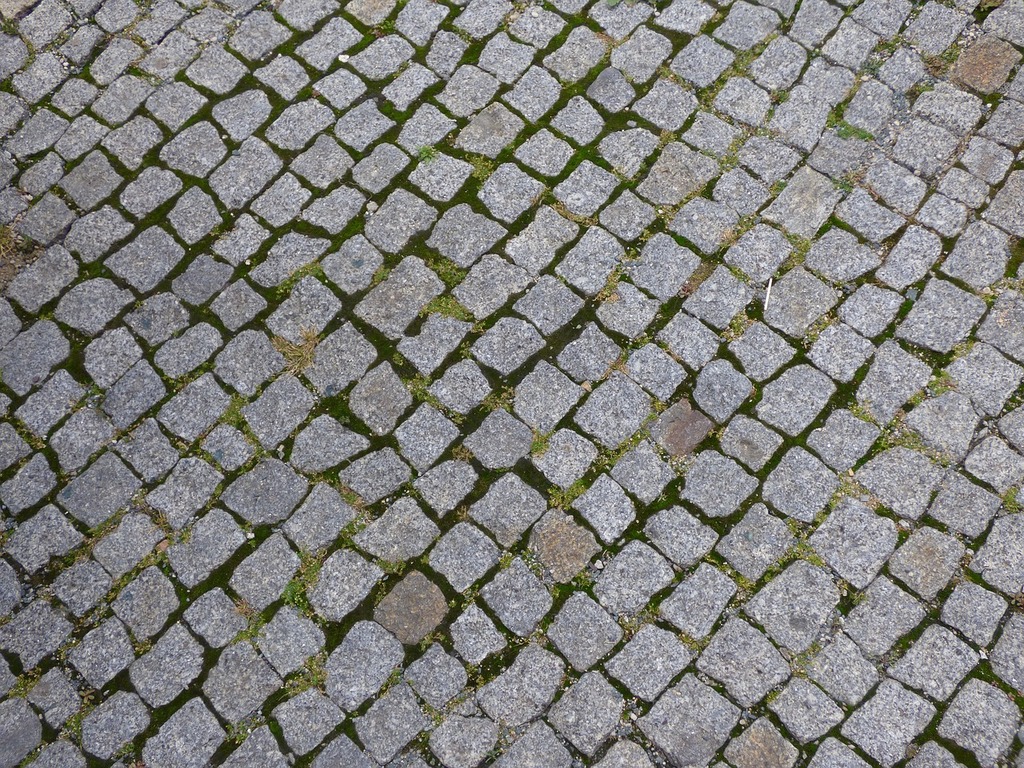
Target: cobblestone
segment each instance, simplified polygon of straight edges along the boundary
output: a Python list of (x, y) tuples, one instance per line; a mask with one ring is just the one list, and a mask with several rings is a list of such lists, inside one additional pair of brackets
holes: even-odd
[(1020, 613), (1023, 532), (1014, 499), (1024, 471), (1019, 389), (1024, 361), (1017, 238), (1021, 238), (1022, 8), (851, 0), (619, 3), (560, 0), (545, 8), (482, 0), (453, 5), (383, 0), (133, 4), (127, 0), (14, 0), (0, 38), (0, 237), (24, 265), (0, 276), (0, 486), (5, 528), (0, 577), (0, 718), (1, 764), (297, 765), (700, 766), (1007, 765), (1019, 761)]

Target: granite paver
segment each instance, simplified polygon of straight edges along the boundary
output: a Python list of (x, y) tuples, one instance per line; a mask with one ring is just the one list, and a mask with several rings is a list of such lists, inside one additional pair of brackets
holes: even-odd
[(0, 0), (0, 765), (527, 768), (956, 766), (1024, 766), (1024, 299), (1024, 3), (968, 0), (467, 0)]

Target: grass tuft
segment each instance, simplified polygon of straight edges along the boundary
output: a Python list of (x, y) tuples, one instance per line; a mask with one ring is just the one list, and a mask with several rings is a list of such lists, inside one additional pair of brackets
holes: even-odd
[(289, 374), (297, 375), (313, 364), (315, 357), (315, 352), (319, 339), (319, 335), (315, 330), (308, 328), (301, 328), (299, 333), (301, 342), (295, 343), (281, 337), (275, 337), (272, 342), (275, 349), (285, 358), (286, 364), (285, 369)]

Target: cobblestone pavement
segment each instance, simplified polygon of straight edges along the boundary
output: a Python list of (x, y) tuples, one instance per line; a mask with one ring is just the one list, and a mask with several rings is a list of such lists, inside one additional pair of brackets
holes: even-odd
[(1024, 1), (684, 0), (650, 3), (338, 0), (0, 0), (0, 246), (5, 264), (0, 330), (0, 766), (246, 766), (514, 768), (1024, 766), (1024, 515), (1018, 493), (1024, 473)]

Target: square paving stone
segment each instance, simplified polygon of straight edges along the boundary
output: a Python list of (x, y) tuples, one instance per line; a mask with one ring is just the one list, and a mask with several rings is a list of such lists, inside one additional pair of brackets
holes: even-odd
[(548, 636), (576, 670), (583, 671), (589, 669), (608, 653), (621, 639), (622, 631), (616, 622), (592, 599), (580, 593), (575, 593), (565, 603), (548, 630)]
[(839, 702), (852, 706), (861, 701), (879, 680), (879, 672), (871, 663), (866, 660), (856, 644), (844, 634), (839, 634), (812, 658), (808, 666), (809, 676)]
[(272, 382), (256, 401), (242, 408), (242, 415), (264, 448), (268, 450), (272, 449), (293, 432), (297, 426), (307, 417), (315, 401), (315, 397), (292, 376), (285, 376)]
[(471, 270), (469, 274), (453, 291), (455, 298), (472, 313), (475, 318), (482, 319), (492, 314), (506, 304), (510, 297), (523, 291), (529, 286), (531, 279), (527, 271), (492, 254), (486, 254)]
[(594, 589), (594, 594), (605, 609), (615, 615), (632, 615), (638, 613), (655, 593), (665, 588), (673, 580), (673, 572), (667, 561), (646, 544), (635, 540), (630, 542), (604, 567)]
[(726, 742), (740, 715), (740, 710), (728, 700), (700, 681), (693, 674), (689, 674), (667, 691), (638, 723), (641, 730), (674, 762), (681, 765), (708, 763)]
[(99, 690), (104, 686), (135, 659), (130, 637), (123, 624), (115, 618), (111, 618), (87, 634), (83, 639), (69, 654), (70, 661), (90, 686)]
[(390, 273), (386, 280), (373, 289), (357, 306), (355, 311), (360, 318), (374, 326), (392, 338), (399, 338), (424, 305), (443, 291), (444, 284), (418, 257), (407, 257)]
[(769, 690), (789, 678), (790, 670), (783, 657), (764, 635), (740, 619), (731, 619), (714, 636), (696, 663), (701, 671), (721, 681), (734, 699), (743, 706), (748, 707), (762, 699)]
[(490, 250), (506, 233), (505, 228), (482, 215), (474, 212), (468, 204), (460, 204), (446, 211), (434, 228), (427, 244), (464, 269), (473, 265), (479, 258)]
[(560, 281), (549, 275), (541, 277), (528, 292), (514, 304), (513, 309), (529, 319), (545, 336), (563, 327), (583, 307), (583, 301)]
[(156, 566), (150, 566), (126, 586), (112, 603), (112, 607), (116, 615), (124, 621), (137, 639), (148, 639), (158, 633), (179, 604), (173, 584)]
[(83, 719), (81, 742), (84, 750), (90, 754), (101, 759), (110, 759), (125, 743), (129, 742), (146, 729), (150, 721), (149, 711), (136, 694), (119, 691), (101, 704)]
[(950, 697), (960, 682), (978, 663), (979, 657), (971, 648), (946, 628), (931, 624), (892, 669), (892, 676), (897, 680), (924, 693), (937, 701), (945, 701)]
[(362, 621), (355, 624), (329, 658), (327, 664), (328, 677), (326, 690), (334, 702), (348, 711), (356, 709), (363, 701), (377, 693), (395, 667), (401, 663), (403, 654), (401, 645), (394, 636), (378, 624), (370, 621)]
[(675, 479), (675, 474), (667, 464), (663, 462), (651, 444), (645, 440), (636, 448), (624, 454), (614, 466), (611, 474), (613, 479), (626, 490), (645, 504), (649, 504), (659, 497), (666, 485)]
[(800, 434), (813, 422), (835, 392), (835, 385), (823, 374), (811, 366), (799, 365), (787, 370), (764, 388), (761, 399), (756, 408), (757, 415), (764, 421), (792, 436)]
[(505, 250), (515, 263), (534, 274), (538, 273), (554, 259), (556, 251), (573, 240), (579, 232), (579, 226), (564, 218), (549, 207), (541, 207), (531, 222), (521, 232), (507, 243)]
[(425, 472), (439, 459), (449, 444), (459, 436), (459, 431), (456, 425), (429, 404), (422, 404), (413, 415), (402, 423), (395, 432), (403, 455), (418, 471)]
[(843, 735), (852, 740), (884, 766), (890, 766), (902, 759), (911, 742), (925, 727), (935, 714), (935, 707), (893, 681), (887, 680), (881, 684), (872, 698), (849, 718), (842, 728)]
[(79, 708), (80, 700), (78, 690), (69, 679), (66, 673), (58, 669), (53, 669), (41, 676), (32, 688), (26, 698), (41, 711), (46, 721), (51, 727), (60, 728)]
[(984, 343), (974, 344), (966, 355), (957, 359), (947, 368), (947, 372), (957, 382), (958, 390), (969, 397), (977, 409), (989, 415), (994, 416), (1001, 412), (1007, 399), (1016, 388), (1024, 376), (1024, 369), (1004, 357), (990, 345)]
[(472, 518), (490, 530), (501, 545), (507, 547), (512, 545), (543, 513), (546, 507), (543, 497), (514, 474), (508, 473), (500, 477), (480, 500), (471, 505), (469, 513)]
[(56, 610), (43, 600), (36, 599), (20, 611), (0, 629), (0, 648), (17, 655), (24, 668), (30, 669), (52, 654), (66, 641), (72, 630), (72, 625)]
[(242, 745), (233, 751), (223, 764), (227, 768), (242, 768), (242, 766), (259, 766), (263, 768), (279, 768), (288, 763), (279, 748), (275, 738), (267, 725), (261, 725), (248, 733)]
[(920, 360), (906, 352), (896, 343), (890, 340), (885, 342), (878, 349), (873, 363), (857, 392), (858, 402), (869, 410), (872, 416), (880, 423), (885, 423), (892, 419), (896, 413), (913, 395), (927, 384), (930, 376), (930, 368)]
[(997, 624), (1005, 612), (1007, 604), (1002, 598), (978, 585), (966, 581), (958, 584), (943, 605), (941, 616), (944, 622), (958, 630), (971, 641), (982, 646), (987, 646), (992, 640)]
[(240, 148), (231, 154), (225, 163), (215, 170), (209, 177), (210, 188), (227, 208), (235, 210), (242, 208), (260, 192), (280, 170), (282, 163), (267, 144), (256, 138), (250, 137), (244, 141)]
[(6, 542), (4, 549), (12, 557), (29, 573), (34, 573), (47, 565), (53, 557), (64, 555), (82, 542), (83, 538), (61, 511), (52, 505), (48, 505), (33, 516), (20, 524)]
[(229, 582), (232, 588), (246, 603), (260, 613), (278, 599), (301, 564), (298, 557), (291, 549), (282, 535), (274, 534), (260, 545), (260, 547), (237, 566)]
[(391, 505), (386, 512), (372, 522), (355, 537), (354, 541), (361, 548), (383, 561), (395, 563), (410, 559), (422, 553), (440, 533), (436, 526), (424, 515), (415, 501), (409, 498), (402, 498)]
[(102, 538), (93, 546), (93, 554), (97, 561), (116, 579), (133, 570), (152, 550), (163, 537), (163, 533), (146, 515), (136, 512), (130, 512), (123, 517), (117, 527)]
[[(374, 434), (381, 435), (392, 431), (397, 421), (412, 403), (412, 398), (404, 384), (389, 364), (385, 363), (364, 375), (353, 388), (349, 395), (349, 404), (353, 413), (369, 427)], [(313, 402), (311, 399), (306, 408), (306, 412)]]
[(919, 518), (927, 507), (932, 494), (942, 479), (943, 471), (922, 454), (903, 447), (895, 447), (874, 457), (857, 471), (856, 478), (882, 502), (903, 517), (913, 519)]
[(660, 614), (684, 633), (688, 637), (696, 639), (708, 637), (729, 601), (736, 592), (736, 587), (728, 577), (717, 568), (707, 563), (701, 563), (657, 609)]
[(963, 748), (973, 752), (981, 765), (994, 765), (1011, 747), (1014, 733), (1020, 725), (1020, 712), (1016, 704), (1002, 691), (988, 683), (975, 679), (967, 682), (953, 701), (939, 725), (939, 734), (953, 741)]
[(588, 381), (599, 381), (607, 376), (613, 364), (621, 354), (621, 349), (593, 323), (588, 323), (577, 338), (565, 345), (556, 359), (560, 367), (576, 380), (581, 383)]
[(614, 543), (635, 518), (635, 507), (619, 485), (606, 475), (601, 475), (586, 492), (573, 501), (573, 506), (590, 524), (605, 543)]
[(829, 501), (839, 486), (838, 477), (816, 458), (801, 448), (795, 447), (789, 450), (764, 482), (762, 493), (764, 500), (786, 515), (809, 524)]
[(503, 673), (482, 688), (477, 697), (482, 708), (493, 720), (505, 722), (514, 727), (525, 723), (538, 716), (547, 709), (559, 687), (564, 671), (564, 664), (559, 657), (535, 644), (528, 644), (518, 654), (516, 658)]
[(775, 712), (786, 727), (802, 744), (821, 737), (842, 721), (844, 713), (828, 696), (813, 684), (801, 678), (794, 678), (769, 706)]
[(181, 530), (190, 522), (194, 514), (205, 505), (223, 480), (223, 475), (201, 459), (194, 457), (187, 457), (179, 461), (165, 482), (147, 494), (146, 501), (152, 508), (163, 514), (167, 523), (175, 530)]
[(610, 448), (618, 447), (641, 426), (649, 413), (651, 404), (650, 399), (639, 387), (619, 372), (615, 372), (609, 379), (598, 387), (578, 410), (574, 418), (577, 424), (604, 445)]
[(672, 72), (698, 88), (705, 88), (711, 85), (736, 57), (730, 51), (703, 34), (692, 39), (673, 60), (671, 66)]
[(248, 716), (263, 704), (264, 700), (281, 687), (281, 680), (248, 642), (242, 642), (230, 646), (222, 652), (215, 667), (210, 671), (202, 689), (217, 711), (230, 722), (236, 722)]
[(612, 687), (599, 672), (588, 672), (570, 687), (549, 712), (548, 718), (552, 725), (568, 739), (575, 747), (591, 757), (612, 734), (624, 707), (623, 696)]
[(866, 588), (882, 568), (896, 546), (897, 534), (895, 525), (887, 518), (875, 513), (867, 506), (853, 499), (844, 499), (829, 516), (809, 540), (810, 544), (841, 577), (858, 589)]
[(443, 707), (464, 689), (468, 676), (462, 664), (443, 650), (438, 643), (431, 645), (427, 652), (409, 666), (407, 673), (407, 679), (416, 692), (431, 706), (438, 708)]
[(776, 433), (754, 420), (738, 414), (731, 420), (720, 438), (721, 448), (725, 453), (738, 459), (755, 471), (760, 471), (783, 443), (782, 438)]
[(478, 339), (471, 348), (474, 355), (480, 362), (506, 376), (521, 366), (531, 357), (543, 348), (544, 344), (542, 337), (530, 324), (516, 318), (502, 318)]
[(541, 360), (528, 375), (517, 386), (513, 409), (526, 423), (544, 433), (551, 432), (562, 418), (578, 401), (584, 391), (556, 368)]
[(185, 620), (192, 629), (210, 645), (216, 648), (222, 648), (247, 626), (245, 619), (233, 601), (218, 587), (202, 595), (184, 611)]
[(374, 619), (391, 632), (404, 644), (414, 645), (430, 634), (444, 618), (448, 610), (448, 606), (440, 589), (419, 571), (413, 571), (394, 587), (377, 605), (374, 610)]
[(647, 623), (642, 627), (616, 656), (605, 665), (609, 673), (626, 685), (632, 692), (647, 701), (654, 701), (667, 686), (692, 660), (693, 654), (672, 633)]
[(499, 551), (492, 541), (478, 529), (468, 523), (457, 523), (453, 529), (445, 534), (431, 552), (429, 561), (432, 568), (442, 574), (456, 591), (463, 592), (498, 563)]
[[(708, 450), (699, 453), (687, 471), (686, 480), (682, 497), (696, 505), (705, 514), (712, 517), (722, 517), (731, 515), (754, 490), (758, 483), (735, 462), (714, 451)], [(722, 493), (723, 488), (728, 489), (728, 493)]]
[(824, 627), (839, 599), (839, 592), (832, 578), (826, 571), (799, 559), (761, 590), (745, 608), (745, 612), (763, 626), (771, 637), (798, 654), (810, 647)]
[(282, 527), (286, 535), (302, 550), (308, 552), (317, 552), (322, 550), (335, 539), (340, 531), (356, 517), (355, 511), (342, 500), (338, 492), (323, 482), (315, 486), (306, 499)]
[(846, 383), (852, 380), (856, 373), (869, 358), (873, 351), (873, 345), (844, 323), (833, 323), (823, 330), (811, 346), (809, 357), (816, 366), (837, 381)]
[(665, 402), (669, 401), (681, 383), (686, 377), (685, 369), (663, 350), (653, 343), (649, 343), (631, 353), (627, 361), (625, 371), (629, 377), (645, 388), (658, 399)]
[(141, 486), (140, 482), (122, 462), (112, 452), (105, 452), (87, 469), (58, 493), (57, 500), (70, 514), (90, 527), (95, 527), (108, 519), (126, 504)]
[(890, 559), (889, 572), (926, 600), (931, 600), (945, 587), (955, 571), (964, 552), (964, 547), (957, 539), (931, 528), (923, 526), (915, 531)]
[(340, 724), (345, 717), (332, 701), (315, 689), (309, 689), (279, 705), (273, 710), (273, 715), (282, 728), (285, 740), (289, 747), (300, 755), (308, 753), (322, 742), (324, 738)]
[(198, 677), (203, 667), (203, 649), (182, 624), (178, 623), (171, 626), (154, 645), (152, 649), (133, 662), (129, 670), (132, 685), (150, 707), (160, 707), (170, 703)]
[(535, 553), (551, 578), (560, 583), (568, 582), (580, 572), (600, 549), (593, 535), (586, 529), (575, 522), (572, 517), (557, 510), (549, 510), (533, 528), (530, 538), (530, 548)]
[(549, 438), (546, 451), (539, 455), (534, 455), (533, 462), (549, 481), (562, 488), (567, 488), (584, 475), (598, 455), (598, 451), (591, 441), (568, 429), (560, 429)]
[(199, 697), (188, 701), (165, 721), (155, 736), (148, 739), (143, 750), (143, 757), (149, 763), (167, 762), (192, 768), (198, 768), (211, 758), (227, 736), (214, 715)]
[[(265, 524), (285, 519), (304, 497), (309, 485), (284, 463), (274, 458), (264, 458), (255, 468), (237, 478), (222, 494), (223, 503), (253, 524)], [(274, 493), (267, 493), (270, 488), (276, 489)]]
[(925, 612), (919, 602), (880, 575), (867, 590), (867, 599), (850, 612), (846, 626), (846, 631), (868, 657), (878, 657), (888, 651), (896, 641), (915, 628), (925, 618)]
[(875, 250), (866, 245), (860, 244), (852, 234), (840, 229), (829, 229), (823, 236), (815, 241), (805, 259), (805, 266), (834, 283), (848, 282), (879, 266), (881, 259)]
[(768, 568), (777, 562), (782, 555), (788, 551), (795, 542), (795, 538), (783, 521), (769, 514), (768, 508), (761, 504), (755, 504), (729, 533), (721, 539), (716, 548), (740, 574), (753, 581), (758, 581)]

